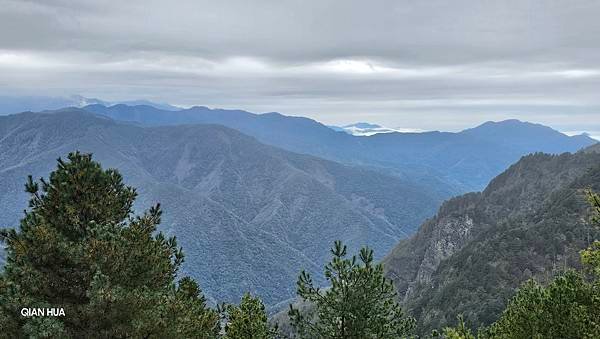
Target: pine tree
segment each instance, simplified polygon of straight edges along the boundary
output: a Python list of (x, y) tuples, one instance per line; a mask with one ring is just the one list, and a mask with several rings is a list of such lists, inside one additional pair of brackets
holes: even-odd
[(226, 305), (223, 312), (223, 317), (226, 323), (225, 328), (225, 334), (223, 338), (228, 339), (245, 339), (249, 338), (256, 339), (271, 339), (277, 337), (277, 329), (269, 326), (265, 307), (261, 300), (246, 293), (242, 298), (239, 306), (233, 305)]
[[(7, 248), (7, 260), (4, 272), (0, 276), (0, 333), (13, 337), (33, 336), (38, 337), (214, 337), (218, 328), (218, 314), (206, 307), (204, 299), (196, 283), (187, 277), (175, 284), (176, 273), (184, 258), (175, 238), (167, 238), (156, 230), (161, 218), (160, 206), (156, 205), (140, 216), (133, 216), (132, 208), (136, 195), (135, 189), (124, 185), (121, 175), (114, 169), (103, 170), (90, 154), (74, 153), (68, 154), (68, 161), (58, 160), (58, 166), (47, 181), (41, 178), (39, 183), (29, 178), (25, 189), (31, 196), (28, 209), (18, 229), (3, 230), (0, 235)], [(43, 307), (64, 308), (65, 317), (22, 317), (19, 310), (24, 307), (34, 308)]]
[[(475, 337), (472, 333), (471, 329), (467, 326), (462, 315), (457, 316), (458, 323), (456, 327), (446, 327), (443, 331), (443, 338), (448, 339), (475, 339)], [(435, 331), (433, 337), (440, 337)]]
[[(600, 278), (600, 241), (596, 240), (592, 244), (591, 246), (581, 252), (581, 259), (583, 264), (598, 278)], [(600, 228), (600, 197), (597, 193), (590, 191), (587, 192), (589, 202), (591, 206), (593, 211), (591, 219), (591, 223), (596, 226)]]
[(391, 282), (384, 277), (382, 264), (374, 264), (373, 251), (367, 248), (361, 248), (359, 256), (360, 264), (355, 256), (346, 259), (347, 249), (340, 241), (336, 241), (332, 250), (333, 260), (325, 266), (325, 277), (332, 284), (330, 288), (323, 290), (315, 286), (309, 274), (302, 270), (297, 283), (299, 296), (313, 305), (313, 313), (297, 309), (290, 305), (289, 317), (298, 336), (302, 338), (400, 338), (408, 335), (414, 326), (414, 319), (406, 316), (397, 302), (397, 295)]
[(588, 282), (578, 272), (570, 271), (555, 279), (547, 286), (542, 286), (534, 280), (527, 281), (512, 299), (498, 321), (489, 328), (481, 338), (594, 338), (600, 337), (600, 296), (597, 290), (597, 286)]

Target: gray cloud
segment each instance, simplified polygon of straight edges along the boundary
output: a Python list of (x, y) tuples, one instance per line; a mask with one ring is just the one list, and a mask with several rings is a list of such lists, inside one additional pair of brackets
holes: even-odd
[(185, 105), (198, 104), (310, 116), (326, 123), (347, 123), (365, 119), (395, 127), (434, 129), (459, 129), (487, 120), (513, 117), (550, 124), (565, 131), (600, 130), (598, 90), (600, 86), (600, 3), (596, 1), (241, 1), (127, 1), (107, 3), (103, 1), (22, 1), (0, 0), (0, 92), (60, 95), (75, 93), (115, 100), (143, 98)]

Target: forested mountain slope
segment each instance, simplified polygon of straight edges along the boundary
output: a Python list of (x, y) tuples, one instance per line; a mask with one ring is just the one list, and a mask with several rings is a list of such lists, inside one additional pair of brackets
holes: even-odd
[(539, 153), (526, 156), (492, 181), (483, 192), (467, 194), (445, 202), (435, 217), (425, 222), (414, 236), (401, 242), (384, 260), (387, 276), (393, 279), (406, 306), (418, 320), (420, 329), (425, 333), (429, 330), (454, 323), (458, 314), (463, 314), (468, 323), (476, 327), (494, 321), (505, 306), (507, 301), (522, 282), (532, 277), (544, 281), (566, 268), (579, 266), (578, 252), (589, 245), (596, 235), (586, 220), (589, 208), (583, 191), (588, 188), (600, 190), (600, 154), (592, 151), (597, 145), (589, 149), (575, 154), (548, 155)]
[(104, 166), (117, 168), (124, 176), (126, 183), (138, 188), (137, 209), (147, 208), (159, 201), (165, 211), (161, 229), (176, 236), (187, 254), (182, 273), (191, 275), (199, 281), (206, 293), (216, 301), (235, 301), (246, 291), (259, 294), (269, 306), (294, 296), (296, 276), (300, 270), (320, 271), (334, 240), (341, 239), (353, 248), (368, 244), (381, 255), (393, 247), (398, 240), (413, 232), (420, 221), (433, 213), (439, 201), (425, 189), (398, 178), (361, 168), (347, 166), (310, 156), (293, 153), (259, 143), (255, 139), (223, 126), (201, 125), (142, 127), (121, 123), (77, 109), (67, 109), (50, 113), (26, 113), (0, 117), (0, 226), (15, 226), (27, 205), (24, 184), (29, 173), (38, 178), (47, 175), (56, 165), (56, 159), (75, 150), (92, 153)]

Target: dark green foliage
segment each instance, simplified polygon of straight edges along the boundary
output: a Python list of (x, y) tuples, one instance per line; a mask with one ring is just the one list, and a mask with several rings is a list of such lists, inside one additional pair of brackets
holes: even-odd
[(599, 230), (591, 227), (586, 220), (591, 210), (585, 200), (585, 188), (600, 189), (600, 154), (577, 153), (555, 156), (540, 154), (529, 155), (493, 180), (484, 192), (462, 196), (445, 203), (436, 217), (425, 224), (413, 239), (403, 242), (385, 261), (388, 276), (394, 279), (399, 291), (408, 293), (404, 306), (417, 320), (418, 333), (423, 334), (453, 324), (458, 314), (463, 314), (465, 322), (473, 328), (489, 325), (498, 319), (519, 286), (529, 279), (534, 278), (544, 285), (570, 268), (580, 269), (579, 252), (589, 246), (600, 234)]
[[(596, 240), (591, 245), (591, 246), (581, 252), (581, 258), (582, 262), (596, 277), (600, 277), (600, 241)], [(588, 199), (592, 207), (594, 213), (592, 214), (591, 221), (594, 225), (600, 226), (600, 196), (596, 193), (590, 190), (588, 192)]]
[[(446, 339), (476, 339), (472, 332), (463, 319), (462, 315), (457, 316), (458, 323), (456, 327), (448, 327), (444, 328), (443, 333), (443, 337)], [(437, 335), (437, 331), (434, 331), (433, 337), (440, 337)]]
[[(489, 327), (482, 329), (478, 335), (480, 339), (490, 338), (509, 339), (532, 338), (600, 338), (600, 286), (599, 263), (596, 259), (599, 242), (595, 242), (592, 246), (582, 251), (581, 256), (582, 262), (590, 268), (595, 275), (591, 281), (581, 273), (571, 270), (559, 276), (545, 286), (533, 279), (529, 280), (520, 287), (517, 293), (510, 301), (498, 320)], [(454, 328), (446, 328), (443, 335), (447, 338), (468, 339), (475, 338), (459, 317), (459, 325)], [(592, 206), (593, 214), (591, 220), (598, 226), (600, 219), (600, 200), (596, 194), (588, 191), (588, 196)]]
[(269, 326), (265, 307), (261, 300), (246, 293), (242, 298), (239, 306), (233, 305), (226, 305), (224, 311), (223, 316), (226, 323), (225, 328), (225, 334), (223, 338), (228, 339), (245, 339), (249, 338), (256, 339), (269, 339), (277, 337), (277, 329)]
[[(134, 189), (123, 184), (121, 175), (115, 169), (103, 170), (88, 154), (70, 153), (66, 162), (58, 159), (58, 168), (52, 172), (48, 181), (34, 182), (30, 176), (25, 189), (31, 195), (29, 208), (18, 229), (2, 230), (1, 239), (7, 244), (7, 260), (4, 272), (0, 276), (0, 332), (7, 336), (68, 337), (210, 337), (215, 335), (218, 325), (216, 313), (207, 309), (197, 284), (189, 278), (184, 278), (176, 285), (174, 281), (178, 269), (183, 261), (183, 254), (174, 237), (168, 239), (161, 233), (155, 234), (156, 226), (160, 223), (161, 211), (158, 205), (140, 216), (132, 216), (132, 206), (136, 196)], [(63, 308), (66, 316), (52, 318), (22, 317), (19, 310), (24, 307), (46, 307)]]
[(289, 316), (299, 338), (400, 338), (408, 335), (414, 326), (414, 320), (406, 316), (400, 306), (395, 300), (397, 296), (392, 283), (383, 276), (383, 268), (381, 264), (373, 264), (373, 251), (366, 248), (361, 248), (358, 263), (356, 257), (346, 258), (347, 248), (337, 240), (332, 250), (333, 260), (325, 266), (325, 277), (332, 286), (324, 291), (315, 286), (309, 274), (303, 271), (298, 280), (298, 295), (315, 306), (312, 310), (313, 314), (306, 309), (302, 311), (290, 305)]
[(581, 275), (575, 272), (569, 272), (557, 278), (545, 288), (533, 280), (529, 281), (522, 286), (515, 297), (511, 301), (499, 320), (490, 327), (486, 334), (491, 338), (541, 338), (600, 338), (600, 295), (597, 285), (585, 281)]

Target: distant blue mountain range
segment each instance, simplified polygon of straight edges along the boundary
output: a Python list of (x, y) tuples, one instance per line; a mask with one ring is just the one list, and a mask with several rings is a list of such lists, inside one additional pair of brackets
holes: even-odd
[(287, 116), (277, 113), (256, 114), (241, 110), (212, 109), (202, 106), (185, 109), (171, 105), (139, 100), (116, 103), (75, 95), (67, 98), (34, 97), (0, 97), (0, 114), (57, 109), (64, 107), (82, 107), (87, 111), (143, 126), (152, 126), (206, 123), (224, 125), (256, 138), (261, 142), (299, 153), (312, 155), (349, 164), (369, 166), (432, 187), (444, 198), (460, 193), (483, 189), (490, 180), (522, 156), (532, 152), (560, 153), (572, 152), (598, 142), (585, 134), (569, 136), (542, 125), (514, 120), (487, 122), (479, 126), (456, 133), (442, 132), (402, 133), (374, 124), (363, 122), (340, 127), (328, 126), (307, 118)]
[(117, 104), (138, 105), (145, 105), (155, 107), (163, 110), (170, 111), (180, 110), (182, 108), (164, 103), (157, 103), (146, 100), (136, 100), (116, 102), (111, 102), (94, 98), (89, 98), (79, 95), (74, 95), (63, 97), (35, 96), (6, 96), (0, 95), (0, 115), (29, 111), (36, 112), (47, 110), (54, 110), (67, 107), (81, 107), (93, 104), (99, 104), (109, 106)]
[(286, 116), (279, 113), (256, 114), (240, 110), (211, 109), (201, 106), (175, 111), (168, 111), (147, 105), (132, 106), (121, 104), (108, 107), (99, 103), (83, 107), (87, 111), (107, 116), (113, 119), (148, 126), (173, 125), (195, 123), (224, 125), (256, 138), (261, 142), (299, 153), (308, 154), (349, 164), (369, 166), (433, 187), (444, 198), (459, 193), (482, 190), (490, 180), (524, 155), (535, 152), (558, 153), (573, 152), (598, 142), (586, 135), (568, 136), (547, 126), (515, 120), (496, 122), (487, 122), (479, 126), (456, 133), (434, 131), (419, 133), (381, 133), (369, 136), (356, 136), (338, 132), (316, 121), (307, 118)]

